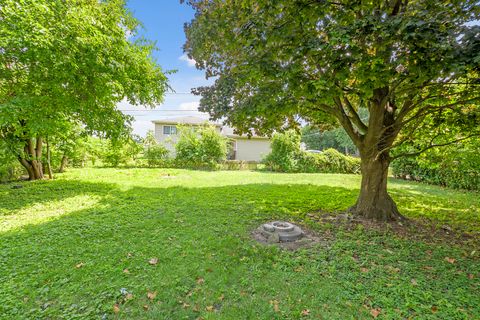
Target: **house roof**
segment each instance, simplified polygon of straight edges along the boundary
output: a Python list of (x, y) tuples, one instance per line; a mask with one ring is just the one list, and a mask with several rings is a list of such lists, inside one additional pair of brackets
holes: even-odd
[(174, 125), (178, 124), (195, 125), (201, 125), (206, 123), (217, 126), (217, 127), (221, 127), (221, 124), (209, 121), (209, 120), (200, 117), (190, 116), (186, 116), (182, 117), (178, 117), (161, 119), (152, 121), (153, 123), (166, 124), (170, 124)]

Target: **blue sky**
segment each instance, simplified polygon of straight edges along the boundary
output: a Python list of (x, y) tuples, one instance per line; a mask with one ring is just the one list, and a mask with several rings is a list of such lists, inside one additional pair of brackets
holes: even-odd
[(134, 115), (136, 120), (133, 125), (134, 133), (144, 136), (147, 130), (154, 130), (151, 121), (156, 119), (190, 115), (196, 115), (207, 118), (209, 117), (196, 111), (200, 97), (190, 94), (191, 88), (207, 84), (203, 72), (196, 69), (193, 63), (184, 55), (182, 47), (185, 41), (185, 37), (183, 27), (184, 23), (190, 21), (193, 17), (194, 11), (185, 4), (180, 4), (178, 0), (128, 0), (127, 5), (137, 19), (141, 21), (144, 27), (139, 33), (148, 39), (155, 41), (158, 49), (153, 56), (164, 70), (178, 70), (175, 74), (169, 75), (169, 83), (176, 93), (166, 94), (164, 103), (152, 110), (141, 106), (133, 106), (123, 103), (118, 106), (124, 113)]

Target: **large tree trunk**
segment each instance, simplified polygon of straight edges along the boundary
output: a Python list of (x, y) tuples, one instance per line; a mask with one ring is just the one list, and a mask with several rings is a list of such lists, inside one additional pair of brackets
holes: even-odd
[(42, 154), (42, 150), (43, 142), (41, 137), (37, 137), (36, 139), (28, 139), (25, 143), (24, 152), (24, 156), (19, 156), (19, 162), (24, 166), (27, 171), (29, 176), (29, 180), (38, 180), (44, 178), (42, 162), (41, 163)]
[(64, 172), (68, 163), (68, 159), (67, 155), (64, 154), (61, 160), (61, 164), (59, 168), (59, 172), (62, 173)]
[(355, 205), (349, 210), (354, 214), (365, 218), (386, 221), (404, 220), (404, 218), (400, 213), (394, 201), (387, 192), (387, 187), (388, 169), (390, 160), (386, 156), (379, 159), (371, 157), (362, 157), (361, 172), (362, 170), (362, 177), (360, 194)]

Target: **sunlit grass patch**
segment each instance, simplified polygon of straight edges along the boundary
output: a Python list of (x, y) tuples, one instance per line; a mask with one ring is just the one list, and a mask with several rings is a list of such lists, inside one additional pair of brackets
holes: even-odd
[[(0, 185), (0, 318), (11, 319), (102, 319), (197, 319), (302, 319), (372, 319), (372, 313), (379, 312), (378, 318), (474, 319), (480, 312), (479, 254), (473, 248), (444, 242), (435, 244), (395, 236), (391, 233), (361, 228), (350, 230), (309, 220), (308, 214), (315, 212), (333, 212), (347, 209), (356, 199), (360, 177), (356, 175), (280, 174), (265, 172), (216, 172), (162, 169), (84, 169), (70, 171), (53, 181), (25, 182), (21, 189), (12, 189), (10, 185)], [(472, 231), (479, 230), (478, 211), (480, 200), (477, 193), (460, 192), (414, 183), (390, 180), (390, 189), (402, 212), (409, 217), (426, 219)], [(331, 242), (305, 250), (291, 252), (257, 244), (249, 235), (260, 224), (274, 219), (292, 220), (317, 232), (331, 234)]]

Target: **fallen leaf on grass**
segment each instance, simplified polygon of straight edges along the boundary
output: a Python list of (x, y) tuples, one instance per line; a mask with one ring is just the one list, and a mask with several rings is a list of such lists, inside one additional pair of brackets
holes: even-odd
[(200, 285), (204, 283), (206, 281), (204, 279), (200, 277), (201, 278), (197, 278), (196, 283)]
[(186, 309), (190, 307), (190, 305), (184, 302), (182, 305), (183, 308)]
[(361, 269), (360, 267), (360, 271), (364, 273), (368, 272), (370, 270), (367, 268), (362, 267)]
[(146, 311), (150, 310), (149, 309), (149, 306), (147, 305), (143, 305), (143, 309)]
[(125, 269), (124, 268), (123, 273), (128, 274), (129, 274), (129, 270), (127, 269)]
[(417, 279), (412, 278), (411, 280), (411, 284), (415, 286), (419, 285), (418, 284), (416, 280)]
[(276, 300), (272, 300), (269, 302), (272, 306), (273, 304), (273, 308), (275, 312), (279, 312), (280, 311), (279, 306), (279, 302)]
[(125, 296), (124, 300), (127, 301), (133, 299), (133, 294), (129, 293)]
[(449, 263), (454, 264), (456, 261), (456, 259), (447, 257), (445, 257), (445, 261), (447, 261)]
[(116, 314), (118, 314), (120, 312), (120, 308), (118, 304), (114, 304), (113, 308), (113, 312)]
[(78, 269), (84, 266), (85, 264), (82, 262), (81, 262), (77, 264), (76, 263), (75, 268), (77, 268)]
[(195, 312), (199, 312), (200, 310), (199, 306), (197, 305), (199, 304), (195, 304), (195, 306), (191, 309)]
[(158, 263), (158, 258), (152, 258), (149, 260), (149, 264), (152, 265), (157, 265)]
[(377, 318), (381, 312), (381, 309), (379, 308), (375, 308), (370, 310), (370, 314), (375, 318)]
[(207, 306), (206, 309), (206, 311), (210, 312), (214, 311), (214, 306)]
[(274, 304), (274, 310), (275, 312), (279, 312), (280, 311), (279, 307), (278, 302)]
[(147, 298), (150, 300), (154, 300), (156, 298), (157, 292), (157, 291), (152, 292), (148, 291), (147, 292)]
[(222, 294), (218, 299), (218, 300), (223, 301), (224, 299), (224, 294)]
[(310, 314), (310, 310), (309, 309), (305, 309), (301, 311), (301, 316), (308, 316)]
[(432, 306), (431, 309), (432, 313), (436, 313), (438, 311), (438, 307), (436, 306)]
[(468, 274), (468, 278), (470, 279), (474, 279), (474, 275), (472, 274)]

